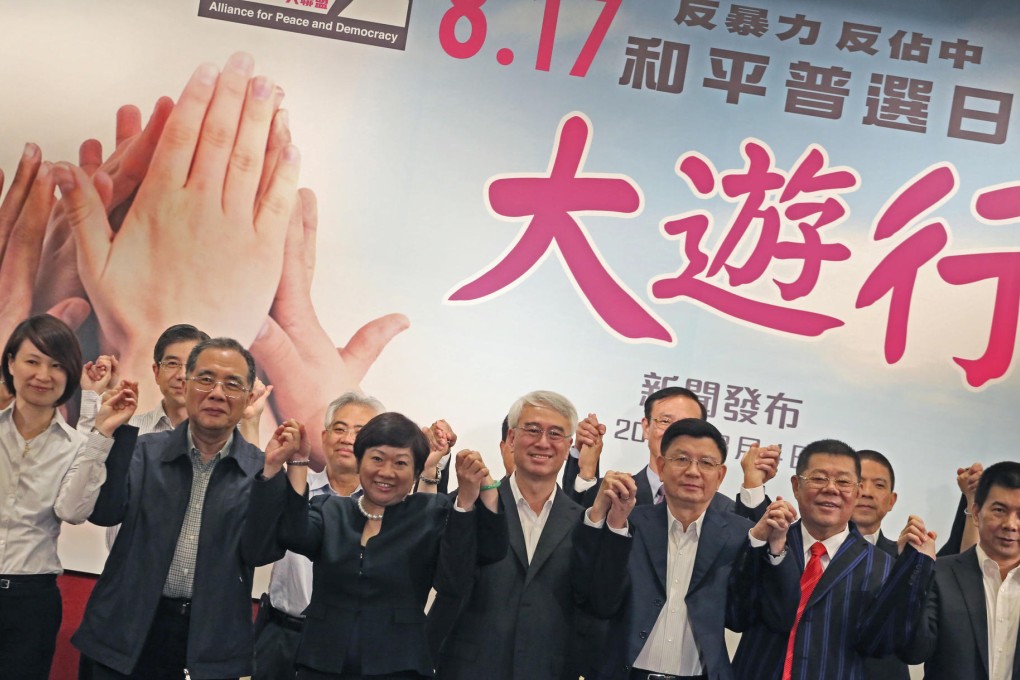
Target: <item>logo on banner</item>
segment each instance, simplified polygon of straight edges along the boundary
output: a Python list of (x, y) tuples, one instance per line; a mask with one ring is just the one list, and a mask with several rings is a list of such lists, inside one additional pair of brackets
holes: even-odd
[(198, 15), (203, 17), (339, 40), (393, 49), (405, 50), (407, 30), (413, 0), (266, 0), (259, 2), (244, 0), (200, 0)]

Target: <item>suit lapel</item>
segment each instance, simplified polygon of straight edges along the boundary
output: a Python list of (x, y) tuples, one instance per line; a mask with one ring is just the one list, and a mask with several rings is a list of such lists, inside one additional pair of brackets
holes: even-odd
[(526, 587), (561, 543), (570, 535), (579, 520), (580, 508), (571, 502), (564, 492), (557, 486), (549, 516), (543, 528), (527, 573), (525, 583)]
[[(976, 549), (972, 548), (961, 555), (961, 560), (953, 560), (952, 571), (960, 587), (967, 610), (978, 651), (978, 655), (987, 676), (989, 671), (988, 664), (989, 655), (986, 604), (982, 570), (977, 559)], [(1018, 665), (1014, 662), (1014, 676)]]
[(662, 593), (666, 593), (669, 529), (669, 519), (667, 515), (667, 506), (664, 502), (653, 507), (652, 512), (642, 513), (640, 517), (631, 517), (640, 533), (641, 540), (645, 550), (645, 555), (652, 567), (657, 579), (659, 588)]
[(852, 574), (856, 566), (866, 555), (870, 545), (858, 532), (851, 530), (848, 536), (828, 565), (811, 595), (808, 606), (812, 606), (825, 597), (829, 590), (843, 579)]
[(514, 496), (509, 483), (509, 477), (504, 477), (498, 491), (505, 512), (507, 516), (509, 545), (511, 550), (518, 560), (525, 572), (528, 568), (527, 552), (519, 515)]
[(635, 483), (637, 488), (636, 505), (650, 505), (654, 503), (654, 498), (651, 489), (647, 474), (648, 466), (643, 467), (634, 477)]
[(688, 590), (688, 595), (696, 590), (713, 565), (725, 542), (724, 537), (728, 522), (721, 512), (709, 507), (706, 512), (698, 539), (698, 545), (691, 579)]

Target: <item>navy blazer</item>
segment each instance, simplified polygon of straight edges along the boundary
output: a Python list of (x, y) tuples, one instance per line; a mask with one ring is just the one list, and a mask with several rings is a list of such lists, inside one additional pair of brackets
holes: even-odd
[[(976, 548), (972, 547), (963, 553), (939, 558), (935, 566), (934, 584), (929, 592), (916, 638), (903, 656), (910, 663), (925, 663), (925, 680), (987, 680), (989, 676), (989, 660), (987, 614), (983, 576), (977, 557)], [(1014, 659), (1012, 680), (1020, 680), (1020, 655)]]
[[(901, 650), (914, 635), (934, 566), (934, 561), (909, 547), (896, 559), (867, 542), (851, 522), (850, 533), (827, 567), (811, 595), (798, 627), (793, 655), (792, 679), (797, 680), (864, 680), (864, 657), (882, 655)], [(761, 570), (761, 609), (774, 612), (773, 619), (754, 622), (742, 637), (733, 661), (737, 677), (742, 680), (780, 680), (789, 637), (795, 618), (800, 596), (799, 580), (804, 568), (803, 544), (800, 521), (793, 523), (787, 534), (788, 553), (779, 565), (766, 564)], [(766, 559), (764, 547), (756, 550)]]
[[(865, 671), (865, 679), (870, 680), (910, 680), (910, 673), (908, 665), (902, 661), (893, 653), (879, 658), (868, 658), (864, 659)], [(876, 543), (876, 547), (894, 558), (898, 557), (898, 547), (896, 542), (888, 538), (880, 531)]]
[[(610, 631), (598, 665), (597, 680), (626, 680), (667, 601), (667, 574), (669, 517), (666, 503), (635, 507), (629, 518), (629, 537), (619, 536), (605, 527), (598, 529), (581, 524), (576, 531), (574, 543), (577, 580), (585, 585), (584, 600), (596, 615), (611, 617)], [(710, 506), (706, 511), (701, 528), (693, 570), (685, 601), (694, 638), (700, 651), (704, 671), (711, 680), (729, 680), (734, 677), (724, 639), (724, 626), (738, 631), (743, 627), (740, 609), (752, 607), (754, 580), (737, 564), (758, 555), (750, 551), (747, 537), (751, 522), (730, 512), (720, 511)]]
[(573, 530), (580, 521), (583, 510), (557, 487), (548, 519), (529, 564), (517, 507), (508, 480), (504, 479), (499, 489), (500, 502), (507, 519), (510, 549), (501, 561), (478, 568), (468, 584), (469, 592), (463, 599), (437, 596), (428, 615), (429, 638), (434, 646), (442, 645), (435, 676), (442, 680), (577, 680), (585, 660), (584, 644), (600, 643), (599, 632), (576, 605), (571, 560)]
[[(297, 656), (297, 663), (323, 673), (379, 675), (411, 671), (427, 677), (433, 674), (434, 662), (426, 641), (424, 608), (432, 586), (441, 597), (455, 597), (463, 593), (478, 560), (501, 559), (507, 548), (505, 515), (489, 512), (479, 500), (473, 512), (455, 512), (450, 496), (434, 494), (414, 494), (386, 509), (379, 533), (362, 546), (361, 538), (366, 522), (355, 498), (323, 495), (310, 499), (293, 492), (288, 484), (284, 493), (265, 482), (258, 482), (252, 495), (249, 525), (252, 529), (274, 527), (281, 546), (307, 557), (313, 562), (313, 587)], [(355, 660), (361, 668), (347, 667)]]

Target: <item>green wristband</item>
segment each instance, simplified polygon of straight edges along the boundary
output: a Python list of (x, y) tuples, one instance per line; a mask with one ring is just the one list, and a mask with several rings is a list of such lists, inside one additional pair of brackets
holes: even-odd
[(492, 484), (480, 486), (480, 490), (483, 491), (490, 490), (499, 488), (501, 484), (501, 480), (495, 480)]

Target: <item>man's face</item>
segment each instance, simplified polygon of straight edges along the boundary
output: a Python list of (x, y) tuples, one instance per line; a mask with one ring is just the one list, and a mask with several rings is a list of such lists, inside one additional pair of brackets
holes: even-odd
[(641, 420), (644, 435), (647, 441), (650, 453), (653, 458), (660, 455), (660, 442), (665, 431), (672, 422), (689, 418), (701, 418), (701, 408), (694, 400), (680, 395), (655, 401), (652, 406), (651, 413), (651, 419), (645, 418)]
[(853, 457), (816, 452), (810, 459), (802, 478), (796, 474), (791, 481), (804, 526), (814, 539), (823, 540), (842, 531), (847, 525), (855, 509), (860, 493)]
[(973, 518), (978, 527), (980, 545), (987, 555), (1001, 566), (1016, 565), (1020, 560), (1020, 489), (1010, 489), (993, 484), (982, 507), (978, 509), (976, 505), (972, 508)]
[[(245, 359), (239, 352), (230, 349), (210, 348), (205, 350), (197, 357), (194, 369), (189, 378), (185, 394), (186, 410), (193, 432), (208, 437), (224, 436), (236, 426), (252, 396), (248, 379), (248, 368)], [(196, 379), (219, 381), (210, 386), (201, 386)], [(241, 391), (227, 389), (226, 385), (245, 388)]]
[(164, 400), (166, 407), (171, 408), (179, 408), (185, 405), (186, 380), (185, 365), (192, 349), (197, 345), (199, 341), (181, 341), (167, 346), (160, 361), (152, 366), (155, 380)]
[(715, 442), (709, 437), (680, 436), (673, 439), (665, 453), (656, 458), (658, 474), (663, 484), (664, 493), (668, 501), (701, 512), (706, 508), (717, 491), (726, 473), (726, 469), (722, 462), (722, 456)]
[(525, 405), (521, 413), (516, 427), (510, 429), (507, 440), (511, 448), (516, 472), (520, 476), (542, 480), (556, 478), (567, 456), (571, 443), (570, 420), (550, 407)]
[(897, 494), (893, 492), (890, 471), (883, 465), (873, 460), (863, 459), (861, 463), (862, 471), (860, 495), (853, 513), (852, 518), (863, 534), (873, 534), (880, 528), (882, 521), (888, 512), (892, 510), (897, 499)]
[(349, 403), (336, 410), (331, 420), (330, 427), (322, 432), (323, 449), (326, 455), (330, 469), (339, 473), (357, 471), (357, 462), (354, 456), (353, 446), (357, 434), (367, 422), (377, 415), (373, 408), (363, 404)]

